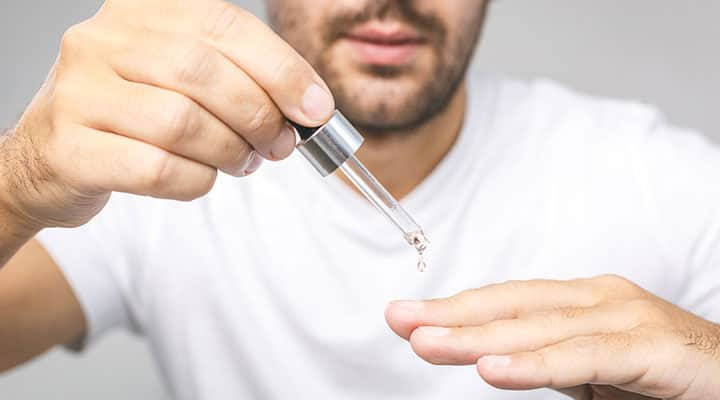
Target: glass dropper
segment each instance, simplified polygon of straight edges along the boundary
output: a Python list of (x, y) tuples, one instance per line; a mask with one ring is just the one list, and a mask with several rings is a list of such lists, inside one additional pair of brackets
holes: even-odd
[(374, 206), (386, 216), (402, 233), (406, 241), (417, 248), (419, 246), (418, 251), (424, 251), (428, 244), (421, 227), (417, 223), (405, 210), (399, 203), (367, 169), (355, 156), (350, 156), (339, 168), (348, 178)]
[(306, 157), (322, 176), (326, 176), (339, 168), (367, 199), (400, 230), (405, 240), (416, 249), (420, 256), (419, 269), (424, 269), (422, 255), (429, 245), (429, 241), (418, 223), (403, 209), (399, 203), (354, 155), (364, 139), (352, 125), (340, 112), (336, 110), (330, 120), (323, 126), (316, 128), (308, 128), (290, 122), (296, 129), (301, 140), (297, 147), (300, 152)]

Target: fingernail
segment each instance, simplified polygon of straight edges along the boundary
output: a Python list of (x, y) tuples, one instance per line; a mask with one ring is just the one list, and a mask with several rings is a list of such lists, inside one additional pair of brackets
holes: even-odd
[(418, 327), (417, 329), (421, 335), (432, 337), (443, 337), (449, 335), (451, 329), (447, 328), (441, 327), (423, 326), (425, 327)]
[(253, 173), (259, 169), (263, 162), (263, 158), (257, 152), (253, 151), (251, 157), (248, 161), (245, 171), (243, 173), (244, 176), (247, 176)]
[(492, 368), (500, 368), (509, 366), (511, 363), (511, 357), (507, 356), (495, 356), (489, 355), (491, 356), (485, 356), (479, 359), (478, 363), (482, 364), (487, 367)]
[(306, 90), (302, 99), (302, 109), (306, 116), (311, 119), (319, 122), (325, 119), (333, 111), (334, 103), (332, 96), (318, 84), (312, 83)]
[(295, 133), (289, 126), (285, 126), (282, 131), (272, 144), (270, 151), (270, 155), (273, 159), (277, 160), (282, 159), (288, 156), (294, 149), (296, 144), (295, 139), (296, 141)]

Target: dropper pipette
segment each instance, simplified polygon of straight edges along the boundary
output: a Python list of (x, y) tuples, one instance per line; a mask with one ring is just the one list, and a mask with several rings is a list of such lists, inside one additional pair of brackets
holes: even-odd
[(330, 120), (323, 126), (316, 128), (304, 127), (291, 122), (301, 139), (297, 147), (300, 152), (306, 157), (322, 176), (327, 176), (339, 168), (367, 199), (401, 231), (404, 239), (417, 250), (421, 258), (417, 268), (424, 269), (422, 255), (429, 243), (422, 229), (398, 202), (354, 155), (364, 139), (352, 125), (340, 112), (336, 110)]

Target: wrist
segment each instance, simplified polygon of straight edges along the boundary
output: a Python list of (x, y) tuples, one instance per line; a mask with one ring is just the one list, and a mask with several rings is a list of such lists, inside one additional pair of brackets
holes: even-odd
[(0, 238), (5, 239), (12, 237), (22, 238), (26, 237), (30, 238), (42, 229), (42, 226), (31, 218), (26, 218), (20, 210), (16, 197), (19, 187), (20, 186), (16, 183), (18, 170), (12, 166), (19, 161), (13, 154), (14, 154), (12, 131), (8, 130), (0, 133)]
[(20, 248), (28, 242), (38, 233), (40, 229), (36, 229), (22, 223), (13, 215), (4, 208), (0, 208), (0, 269), (11, 259)]
[(18, 241), (27, 241), (36, 235), (42, 228), (39, 224), (33, 223), (27, 219), (20, 216), (0, 201), (0, 248), (2, 248), (5, 243), (12, 243)]
[(2, 177), (2, 171), (0, 166), (0, 270), (21, 247), (29, 241), (40, 231), (40, 227), (30, 223), (25, 222), (17, 213), (13, 211), (7, 200), (7, 184)]

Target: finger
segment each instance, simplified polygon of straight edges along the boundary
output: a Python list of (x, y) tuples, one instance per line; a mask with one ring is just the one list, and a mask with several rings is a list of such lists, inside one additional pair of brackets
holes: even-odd
[(115, 79), (106, 81), (105, 90), (88, 90), (86, 95), (71, 106), (76, 108), (82, 124), (103, 131), (112, 132), (151, 144), (173, 153), (222, 170), (236, 176), (243, 176), (247, 169), (252, 147), (223, 123), (192, 100), (178, 93), (147, 85)]
[(256, 81), (269, 95), (285, 116), (301, 125), (312, 126), (320, 125), (329, 119), (334, 109), (334, 101), (327, 86), (306, 60), (259, 19), (250, 13), (236, 6), (226, 2), (192, 2), (188, 23), (192, 34), (199, 35), (218, 49)]
[(116, 191), (177, 200), (191, 200), (206, 194), (213, 186), (217, 173), (215, 169), (143, 142), (111, 133), (99, 131), (79, 125), (69, 125), (62, 130), (73, 133), (65, 136), (54, 145), (56, 150), (48, 155), (55, 171), (81, 192), (91, 194)]
[(644, 318), (644, 314), (632, 313), (636, 310), (643, 310), (630, 303), (601, 305), (589, 308), (569, 308), (533, 313), (514, 319), (492, 321), (481, 326), (468, 326), (452, 328), (420, 326), (411, 333), (410, 342), (414, 351), (422, 358), (434, 364), (461, 365), (474, 364), (480, 357), (490, 354), (505, 354), (536, 350), (575, 337), (625, 331), (635, 328)]
[[(245, 139), (265, 158), (277, 160), (287, 157), (293, 150), (295, 145), (295, 134), (287, 125), (284, 117), (268, 95), (253, 79), (216, 49), (202, 41), (190, 37), (163, 33), (144, 34), (142, 40), (138, 40), (136, 45), (115, 53), (111, 62), (117, 73), (127, 80), (160, 87), (181, 93), (194, 100)], [(143, 60), (142, 64), (136, 61)]]
[[(509, 355), (495, 356), (486, 356), (478, 360), (477, 369), (482, 378), (495, 387), (506, 389), (519, 390), (542, 388), (552, 388), (556, 389), (572, 387), (588, 383), (602, 385), (628, 385), (627, 390), (637, 389), (648, 370), (648, 361), (658, 351), (647, 341), (639, 340), (634, 335), (627, 333), (578, 337), (531, 352), (523, 352)], [(639, 393), (647, 395), (651, 393)]]
[(390, 303), (386, 311), (386, 319), (390, 327), (400, 336), (407, 339), (412, 331), (419, 326), (443, 326), (447, 327), (475, 325), (481, 325), (494, 320), (514, 318), (524, 313), (563, 307), (589, 307), (597, 304), (600, 300), (595, 292), (591, 290), (581, 281), (564, 281), (534, 280), (532, 281), (514, 281), (486, 286), (482, 288), (464, 291), (451, 297), (424, 301), (399, 301)]

